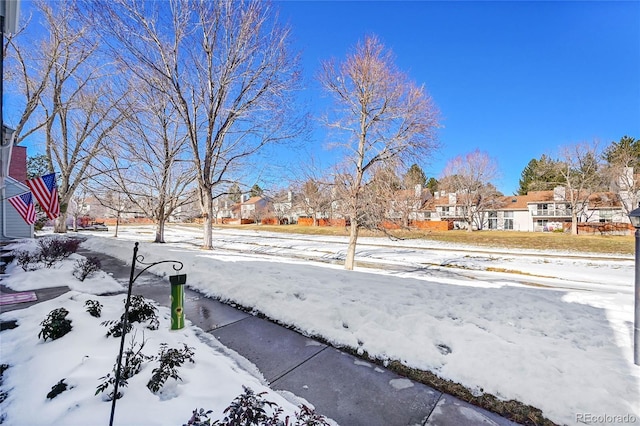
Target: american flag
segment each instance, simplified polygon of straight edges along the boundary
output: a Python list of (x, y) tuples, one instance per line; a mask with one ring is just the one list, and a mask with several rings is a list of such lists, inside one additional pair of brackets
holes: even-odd
[(27, 186), (30, 188), (41, 207), (50, 219), (54, 219), (60, 215), (60, 209), (58, 195), (55, 177), (55, 172), (26, 181)]
[(9, 203), (15, 208), (23, 219), (30, 225), (34, 223), (36, 219), (36, 214), (32, 194), (29, 192), (16, 196), (8, 198)]

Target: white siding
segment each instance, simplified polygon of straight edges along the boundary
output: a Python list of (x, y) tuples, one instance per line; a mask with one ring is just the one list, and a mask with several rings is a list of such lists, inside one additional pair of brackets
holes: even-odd
[(4, 197), (0, 211), (0, 226), (3, 226), (0, 230), (0, 240), (9, 240), (17, 238), (33, 238), (33, 226), (26, 223), (11, 204), (5, 199), (20, 194), (30, 190), (25, 185), (8, 176), (5, 180), (6, 187)]

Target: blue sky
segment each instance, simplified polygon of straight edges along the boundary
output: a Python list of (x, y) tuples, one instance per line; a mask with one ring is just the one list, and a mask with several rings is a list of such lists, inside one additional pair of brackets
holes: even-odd
[[(423, 1), (401, 2), (363, 1), (277, 1), (276, 5), (283, 19), (292, 25), (296, 48), (301, 49), (308, 90), (307, 97), (313, 107), (318, 109), (326, 107), (314, 78), (322, 60), (333, 57), (339, 60), (365, 35), (374, 34), (395, 53), (397, 65), (419, 84), (424, 84), (440, 109), (443, 118), (439, 138), (442, 148), (432, 159), (421, 164), (427, 175), (438, 178), (448, 159), (478, 149), (484, 151), (497, 161), (502, 175), (495, 183), (506, 195), (517, 191), (520, 174), (530, 160), (544, 154), (554, 155), (560, 146), (574, 143), (598, 141), (605, 145), (626, 135), (640, 139), (640, 2), (439, 2)], [(319, 128), (313, 133), (318, 149), (326, 140), (324, 129)]]
[[(330, 106), (315, 80), (321, 61), (331, 58), (341, 60), (364, 35), (374, 34), (395, 53), (397, 66), (419, 84), (424, 84), (441, 111), (443, 128), (439, 132), (440, 149), (432, 158), (419, 162), (428, 177), (440, 177), (447, 160), (478, 149), (486, 152), (497, 161), (502, 176), (494, 183), (505, 195), (517, 191), (520, 173), (530, 160), (544, 154), (555, 155), (560, 145), (596, 141), (604, 146), (626, 135), (640, 139), (640, 1), (503, 2), (371, 1), (277, 1), (273, 4), (280, 12), (281, 18), (292, 26), (294, 40), (293, 47), (301, 51), (306, 89), (301, 93), (302, 101), (316, 117)], [(328, 165), (334, 155), (322, 148), (327, 141), (327, 130), (316, 121), (309, 146), (315, 158)], [(287, 165), (274, 168), (288, 174), (295, 159), (285, 155), (268, 153), (271, 164), (278, 159)], [(30, 1), (24, 1), (23, 17), (30, 12)], [(40, 149), (33, 145), (28, 155), (35, 155)], [(261, 186), (268, 187), (274, 183), (258, 181)], [(4, 116), (11, 122), (10, 110)]]

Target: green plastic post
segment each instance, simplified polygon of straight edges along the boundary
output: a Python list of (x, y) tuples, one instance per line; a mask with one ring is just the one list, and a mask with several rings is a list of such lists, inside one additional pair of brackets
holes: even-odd
[(171, 330), (178, 330), (184, 328), (184, 285), (186, 281), (186, 275), (170, 276), (171, 288)]

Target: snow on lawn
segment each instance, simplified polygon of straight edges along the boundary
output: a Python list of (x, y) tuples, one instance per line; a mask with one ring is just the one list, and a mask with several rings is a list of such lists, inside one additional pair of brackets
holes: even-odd
[[(570, 258), (562, 253), (535, 254), (512, 251), (507, 254), (474, 254), (470, 248), (437, 244), (430, 259), (427, 250), (413, 250), (403, 241), (375, 246), (364, 238), (356, 257), (367, 262), (408, 266), (401, 271), (363, 269), (344, 271), (342, 266), (316, 262), (308, 259), (340, 259), (346, 247), (345, 239), (321, 237), (287, 238), (253, 232), (214, 231), (214, 251), (199, 250), (198, 230), (176, 229), (167, 231), (168, 245), (150, 244), (151, 228), (121, 228), (119, 238), (91, 237), (82, 246), (130, 261), (133, 240), (141, 241), (140, 252), (148, 262), (174, 258), (184, 262), (189, 286), (211, 296), (252, 307), (311, 336), (318, 335), (337, 345), (348, 345), (382, 359), (397, 359), (410, 366), (431, 371), (480, 392), (488, 392), (504, 399), (515, 399), (542, 409), (546, 416), (559, 423), (575, 424), (580, 415), (631, 415), (640, 420), (640, 367), (633, 365), (632, 345), (633, 303), (633, 260), (627, 256), (595, 259)], [(434, 266), (444, 251), (449, 263), (464, 262), (464, 268), (452, 272), (450, 267), (416, 269), (414, 274), (409, 267), (426, 263)], [(491, 268), (521, 271), (531, 275), (489, 273)], [(527, 286), (527, 282), (567, 288), (558, 289)], [(170, 265), (163, 272), (171, 275)], [(219, 249), (241, 249), (237, 252)]]
[[(16, 320), (19, 327), (0, 332), (1, 363), (10, 365), (2, 376), (2, 391), (7, 393), (0, 416), (0, 422), (9, 425), (75, 425), (106, 424), (110, 418), (111, 402), (106, 400), (106, 392), (94, 396), (101, 377), (111, 373), (119, 352), (120, 338), (106, 337), (107, 328), (99, 323), (108, 320), (117, 320), (123, 313), (125, 295), (95, 296), (99, 293), (121, 291), (124, 287), (104, 272), (80, 282), (71, 275), (78, 255), (73, 256), (50, 269), (25, 272), (14, 264), (9, 267), (10, 276), (3, 279), (2, 283), (16, 290), (23, 290), (65, 285), (75, 289), (57, 298), (25, 309), (5, 312), (0, 315), (2, 321)], [(278, 404), (285, 410), (280, 418), (298, 411), (297, 405), (305, 402), (286, 392), (276, 392), (268, 388), (264, 379), (254, 366), (222, 345), (213, 337), (194, 327), (170, 332), (170, 312), (168, 308), (158, 307), (160, 324), (158, 330), (150, 330), (138, 323), (126, 338), (125, 350), (129, 347), (133, 335), (137, 343), (145, 342), (143, 354), (157, 356), (161, 343), (166, 343), (169, 348), (182, 349), (185, 344), (194, 349), (194, 363), (186, 363), (177, 370), (181, 380), (170, 379), (156, 395), (145, 386), (159, 362), (153, 361), (143, 364), (142, 370), (129, 380), (128, 387), (118, 389), (125, 395), (117, 401), (114, 424), (145, 425), (179, 425), (187, 422), (195, 408), (213, 409), (212, 418), (224, 418), (223, 411), (247, 386), (257, 392), (267, 392), (265, 398)], [(73, 329), (66, 335), (56, 340), (44, 340), (38, 336), (42, 328), (40, 324), (52, 310), (61, 307), (68, 310)], [(91, 317), (84, 304), (88, 300), (97, 300), (103, 305), (101, 318)], [(63, 378), (69, 389), (51, 400), (45, 396)], [(30, 241), (20, 247), (34, 246)]]

